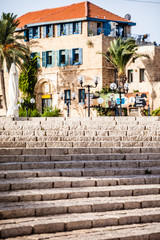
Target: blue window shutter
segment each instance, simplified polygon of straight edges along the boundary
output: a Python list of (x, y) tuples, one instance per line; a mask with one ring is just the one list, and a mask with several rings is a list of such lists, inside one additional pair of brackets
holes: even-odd
[(33, 37), (33, 28), (29, 28), (29, 39), (32, 39)]
[(43, 38), (46, 38), (46, 34), (47, 34), (46, 30), (48, 29), (46, 29), (47, 27), (48, 26), (43, 26)]
[(32, 52), (30, 55), (31, 59), (35, 56), (35, 52)]
[(82, 48), (79, 48), (79, 64), (82, 64), (83, 62), (82, 52)]
[(56, 51), (56, 66), (59, 66), (60, 64), (60, 50)]
[(73, 23), (68, 24), (70, 25), (70, 35), (74, 34), (73, 33)]
[(66, 35), (69, 35), (70, 33), (69, 29), (70, 30), (69, 28), (69, 24), (66, 24)]
[(27, 39), (27, 30), (24, 30), (24, 36), (25, 38), (24, 40), (26, 43)]
[(80, 22), (78, 23), (79, 27), (79, 34), (83, 33), (82, 32), (82, 22)]
[(40, 27), (38, 27), (38, 38), (40, 38)]
[(104, 31), (104, 35), (108, 36), (109, 34), (110, 36), (111, 28), (111, 23), (108, 21), (103, 24)]
[(42, 52), (42, 67), (46, 67), (47, 65), (47, 61), (46, 56), (47, 58), (47, 52)]
[(68, 50), (65, 50), (65, 65), (68, 65)]
[(52, 66), (55, 66), (55, 51), (52, 51)]
[(60, 36), (61, 27), (59, 23), (57, 26), (57, 36)]
[(51, 25), (51, 28), (50, 37), (53, 37), (53, 25)]
[(37, 68), (40, 68), (40, 54), (41, 53), (37, 52)]
[(70, 49), (70, 65), (73, 65), (74, 57), (74, 49)]

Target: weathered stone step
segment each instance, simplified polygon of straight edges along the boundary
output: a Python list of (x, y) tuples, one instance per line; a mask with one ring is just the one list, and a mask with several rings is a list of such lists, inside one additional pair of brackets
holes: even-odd
[(36, 234), (29, 236), (24, 236), (12, 238), (8, 238), (5, 240), (35, 240), (39, 239), (44, 240), (93, 240), (159, 240), (160, 238), (160, 223), (156, 222), (152, 222), (154, 223), (144, 223), (138, 224), (124, 225), (114, 226), (95, 228), (90, 229), (76, 230), (64, 232), (51, 233), (43, 234)]
[[(70, 155), (72, 154), (60, 155), (4, 155), (0, 156), (0, 163), (8, 163), (15, 162), (13, 163), (22, 162), (34, 162), (53, 161), (92, 161), (113, 160), (118, 160), (116, 161), (123, 160), (148, 160), (155, 160), (159, 161), (160, 157), (160, 153), (148, 153), (136, 154), (132, 153), (128, 154), (116, 154), (112, 153), (108, 154), (93, 154), (89, 153), (91, 154), (76, 154)], [(18, 153), (22, 153), (20, 150)], [(35, 150), (37, 154), (37, 149)], [(16, 152), (14, 153), (17, 153), (17, 149)], [(11, 154), (13, 153), (11, 152), (10, 152)]]
[(136, 196), (145, 195), (156, 194), (160, 194), (160, 185), (158, 184), (159, 185), (154, 184), (150, 185), (146, 184), (148, 185), (134, 185), (126, 186), (124, 185), (120, 186), (97, 187), (99, 186), (95, 187), (67, 188), (58, 188), (60, 189), (53, 188), (47, 189), (25, 190), (13, 191), (1, 192), (0, 198), (0, 202), (13, 202), (32, 201), (44, 201), (48, 200), (69, 199), (75, 198), (106, 197), (111, 197), (116, 196), (120, 197), (125, 196)]
[(77, 213), (66, 215), (55, 215), (54, 218), (52, 216), (40, 217), (34, 218), (36, 217), (26, 218), (1, 220), (0, 231), (0, 237), (3, 238), (21, 236), (26, 235), (46, 233), (50, 233), (75, 230), (80, 229), (85, 229), (103, 227), (110, 226), (134, 224), (145, 223), (160, 222), (160, 208), (147, 208), (145, 209), (139, 209), (127, 210), (103, 212), (85, 213), (77, 214)]
[(130, 154), (138, 155), (138, 158), (143, 155), (143, 156), (147, 154), (148, 156), (153, 153), (153, 157), (156, 154), (160, 154), (160, 148), (150, 148), (152, 147), (144, 148), (137, 147), (133, 148), (132, 147), (128, 148), (123, 148), (115, 147), (101, 148), (95, 147), (85, 148), (81, 147), (77, 148), (68, 148), (62, 147), (64, 148), (28, 148), (30, 149), (24, 148), (0, 148), (0, 155), (65, 155), (72, 154), (76, 155), (89, 154), (97, 154), (95, 155), (102, 154), (119, 154), (123, 154), (129, 157)]
[(48, 164), (48, 169), (43, 169), (43, 163), (41, 169), (40, 168), (35, 169), (36, 166), (36, 164), (35, 163), (35, 167), (34, 164), (32, 166), (34, 169), (27, 170), (16, 170), (10, 171), (12, 170), (7, 170), (0, 172), (0, 177), (3, 178), (9, 177), (10, 174), (14, 179), (16, 176), (15, 177), (16, 173), (18, 179), (18, 174), (20, 179), (23, 175), (24, 172), (26, 178), (28, 174), (28, 172), (30, 177), (33, 173), (35, 177), (36, 176), (41, 177), (54, 176), (75, 177), (86, 176), (84, 177), (99, 176), (124, 176), (129, 174), (132, 175), (147, 175), (145, 174), (159, 175), (160, 173), (160, 167), (150, 167), (149, 169), (145, 167), (143, 168), (126, 168), (117, 168), (119, 167), (113, 168), (77, 168), (55, 169), (51, 169)]
[[(62, 177), (64, 176), (58, 177), (49, 177), (48, 171), (47, 174), (41, 174), (47, 176), (43, 177), (42, 177), (35, 175), (35, 177), (25, 178), (16, 179), (16, 176), (14, 175), (15, 179), (7, 179), (1, 180), (0, 185), (0, 190), (3, 191), (33, 189), (39, 189), (58, 188), (78, 187), (101, 186), (107, 186), (124, 185), (128, 185), (155, 184), (160, 184), (160, 175), (142, 175), (144, 176), (138, 175), (140, 176), (134, 175), (119, 176), (99, 177)], [(8, 178), (12, 178), (12, 176), (8, 176)], [(25, 177), (25, 175), (22, 176)]]

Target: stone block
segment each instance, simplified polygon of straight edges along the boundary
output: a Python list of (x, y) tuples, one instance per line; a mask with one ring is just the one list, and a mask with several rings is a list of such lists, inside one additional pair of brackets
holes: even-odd
[(21, 164), (19, 163), (0, 163), (0, 171), (11, 170), (20, 170), (21, 168)]
[(9, 191), (10, 189), (10, 184), (8, 183), (4, 183), (0, 182), (0, 191)]
[(120, 203), (116, 202), (107, 202), (105, 203), (93, 204), (92, 209), (93, 212), (100, 212), (109, 211), (118, 210), (122, 210), (123, 208), (123, 203), (119, 202)]
[(55, 155), (60, 155), (65, 154), (63, 155), (68, 154), (68, 149), (66, 148), (49, 148), (47, 149), (46, 150), (46, 155), (52, 155), (50, 156)]
[(44, 149), (37, 149), (39, 148), (35, 149), (34, 148), (32, 149), (22, 149), (22, 155), (45, 155), (46, 151), (46, 149), (42, 148)]
[(137, 209), (141, 208), (141, 203), (137, 201), (133, 202), (135, 201), (128, 201), (124, 202), (124, 209), (127, 209), (125, 210), (130, 209)]
[(59, 169), (60, 168), (64, 169), (71, 168), (84, 168), (84, 163), (80, 162), (59, 162), (55, 163), (55, 169)]
[(91, 228), (92, 226), (92, 221), (90, 220), (82, 220), (84, 221), (78, 220), (74, 220), (76, 221), (71, 221), (66, 223), (66, 230), (69, 231), (75, 230), (78, 229), (84, 229)]
[(61, 176), (66, 177), (78, 177), (82, 176), (82, 174), (80, 170), (75, 170), (77, 171), (73, 170), (69, 170), (69, 169), (65, 171), (62, 171), (61, 169)]
[(112, 148), (112, 153), (118, 153), (122, 154), (129, 153), (140, 153), (141, 148), (137, 147), (138, 148), (131, 148), (133, 147), (128, 148), (124, 147), (120, 148), (116, 147), (118, 148)]
[(132, 190), (128, 189), (123, 189), (119, 190), (115, 189), (117, 190), (111, 190), (110, 193), (111, 198), (112, 197), (117, 197), (115, 196), (119, 197), (132, 196)]
[(80, 147), (76, 147), (78, 148), (69, 148), (68, 150), (68, 154), (89, 154), (90, 153), (90, 149), (88, 148)]
[(118, 225), (118, 219), (115, 215), (115, 217), (109, 217), (105, 219), (104, 218), (102, 219), (93, 219), (93, 227), (96, 228), (109, 226), (113, 226)]
[(40, 206), (42, 207), (37, 208), (36, 211), (35, 215), (38, 216), (54, 215), (58, 214), (62, 214), (67, 213), (67, 206), (50, 206), (50, 204), (49, 204), (48, 208), (46, 203), (46, 207)]
[[(99, 148), (95, 147), (96, 148), (90, 148), (89, 151), (90, 149), (89, 153), (94, 154), (106, 154), (111, 153), (112, 148), (101, 148), (103, 147)], [(102, 158), (101, 160), (103, 160)], [(98, 158), (99, 160), (99, 157)]]
[(20, 170), (22, 171), (7, 171), (6, 174), (6, 179), (11, 179), (14, 178), (12, 179), (17, 178), (30, 178), (37, 177), (37, 173), (32, 171), (24, 171)]
[(32, 226), (22, 225), (20, 226), (14, 226), (10, 228), (9, 227), (7, 228), (2, 229), (1, 232), (1, 238), (15, 237), (17, 236), (17, 232), (19, 236), (30, 235), (31, 235), (33, 230)]
[(77, 181), (79, 180), (73, 181), (72, 182), (72, 187), (94, 187), (95, 185), (95, 180), (90, 179), (84, 180), (83, 179), (81, 180)]
[(119, 220), (119, 225), (133, 224), (140, 223), (140, 217), (138, 216), (127, 216), (123, 217), (120, 217)]
[(99, 145), (103, 148), (107, 148), (120, 147), (120, 142), (116, 142), (112, 141), (114, 142), (103, 142), (99, 143), (102, 145)]
[(97, 186), (116, 186), (117, 184), (117, 180), (115, 179), (99, 179), (95, 182), (97, 182)]
[(68, 181), (54, 181), (54, 188), (70, 188), (71, 186), (71, 180), (66, 180)]
[(91, 209), (91, 205), (85, 204), (81, 205), (74, 205), (68, 206), (68, 212), (71, 213), (82, 213), (91, 212), (92, 210)]
[(73, 147), (73, 142), (72, 142), (58, 141), (60, 142), (54, 141), (56, 142), (47, 142), (45, 143), (47, 148), (57, 148), (61, 147), (59, 148), (66, 147), (64, 148)]
[(44, 142), (33, 141), (35, 142), (28, 141), (30, 142), (26, 142), (26, 148), (42, 148), (46, 147), (46, 143)]
[(48, 221), (46, 222), (42, 224), (43, 223), (38, 223), (34, 225), (34, 232), (35, 234), (48, 233), (60, 232), (64, 231), (64, 226), (65, 226), (64, 222), (52, 222), (52, 221), (50, 222)]
[(143, 141), (143, 143), (141, 142), (134, 141), (132, 142), (126, 142), (122, 141), (121, 143), (121, 147), (126, 147), (126, 148), (130, 147), (128, 148), (133, 147), (131, 148), (136, 147), (142, 147), (144, 143)]
[(7, 219), (16, 218), (25, 217), (29, 217), (27, 216), (31, 217), (35, 215), (35, 212), (34, 208), (27, 209), (23, 208), (24, 209), (20, 208), (16, 208), (16, 207), (12, 209), (9, 209), (5, 208), (5, 209), (0, 211), (1, 219)]

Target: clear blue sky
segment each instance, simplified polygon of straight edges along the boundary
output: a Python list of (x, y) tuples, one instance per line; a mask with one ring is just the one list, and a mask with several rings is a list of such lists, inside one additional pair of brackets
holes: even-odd
[[(132, 16), (131, 20), (137, 24), (136, 26), (132, 27), (132, 34), (150, 34), (150, 40), (155, 41), (160, 44), (160, 0), (91, 0), (89, 1), (111, 12), (123, 17), (128, 13)], [(0, 0), (1, 4), (0, 5), (0, 16), (4, 11), (5, 13), (12, 12), (20, 16), (28, 12), (33, 11), (40, 10), (48, 8), (53, 8), (72, 4), (75, 3), (82, 2), (85, 0), (27, 0)]]

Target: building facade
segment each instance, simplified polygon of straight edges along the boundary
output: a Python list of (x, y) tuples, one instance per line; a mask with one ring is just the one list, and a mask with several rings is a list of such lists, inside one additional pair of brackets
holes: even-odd
[[(51, 106), (56, 106), (61, 109), (64, 116), (66, 116), (66, 105), (67, 99), (72, 99), (72, 93), (76, 93), (76, 100), (70, 100), (70, 116), (80, 116), (82, 117), (86, 115), (85, 106), (87, 89), (78, 83), (78, 76), (82, 76), (85, 80), (84, 85), (93, 84), (93, 80), (95, 76), (99, 78), (99, 82), (96, 88), (91, 88), (91, 92), (99, 91), (104, 87), (115, 81), (115, 70), (100, 53), (106, 53), (111, 41), (116, 37), (120, 36), (126, 38), (131, 36), (131, 27), (136, 24), (125, 18), (120, 17), (105, 10), (89, 2), (85, 1), (80, 3), (58, 8), (50, 9), (34, 12), (27, 13), (19, 18), (20, 23), (17, 29), (18, 33), (24, 34), (25, 38), (25, 42), (30, 48), (32, 55), (36, 54), (40, 57), (37, 63), (38, 68), (37, 83), (35, 87), (35, 91), (37, 107), (41, 113), (44, 107)], [(143, 87), (148, 89), (148, 82), (152, 81), (150, 73), (149, 63), (145, 63), (141, 60), (137, 59), (135, 63), (131, 63), (127, 70), (130, 83), (130, 91), (136, 88), (140, 91)], [(135, 71), (140, 65), (141, 75), (145, 75), (145, 83), (137, 83), (137, 79), (136, 74), (140, 74)], [(149, 51), (152, 56), (155, 51), (159, 52), (158, 47), (151, 46), (145, 48), (141, 47), (145, 52)], [(159, 79), (159, 65), (156, 70), (154, 65), (152, 68), (152, 79), (157, 70), (157, 79)], [(5, 72), (6, 87), (9, 73)], [(3, 115), (3, 109), (1, 106), (0, 114)], [(63, 93), (64, 99), (60, 98), (61, 93)], [(152, 61), (157, 62), (153, 55)], [(91, 109), (91, 115), (96, 114)], [(157, 59), (157, 53), (155, 55)], [(153, 108), (155, 107), (153, 103)]]

